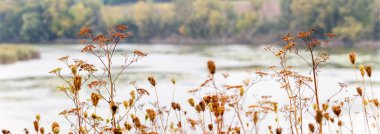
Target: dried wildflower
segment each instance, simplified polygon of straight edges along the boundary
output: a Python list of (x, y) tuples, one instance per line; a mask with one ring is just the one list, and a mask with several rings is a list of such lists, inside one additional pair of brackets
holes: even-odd
[(44, 134), (45, 130), (44, 127), (42, 127), (39, 129), (41, 134)]
[(74, 83), (74, 87), (75, 91), (79, 91), (81, 89), (82, 81), (82, 77), (78, 75), (76, 75), (76, 77), (75, 75), (73, 79)]
[(362, 77), (364, 77), (365, 73), (365, 70), (364, 65), (360, 65), (359, 68), (360, 72)]
[(257, 124), (259, 119), (258, 114), (257, 110), (256, 112), (255, 110), (253, 117), (254, 124)]
[(352, 52), (349, 54), (349, 59), (351, 63), (351, 64), (355, 64), (356, 58), (356, 53)]
[(149, 76), (148, 79), (148, 80), (152, 86), (156, 86), (156, 81), (154, 77), (153, 76)]
[(306, 38), (310, 36), (311, 34), (311, 32), (299, 32), (298, 34), (298, 38)]
[(132, 129), (132, 125), (126, 122), (125, 121), (124, 126), (127, 131), (130, 131)]
[(91, 100), (92, 104), (96, 107), (97, 106), (99, 101), (101, 97), (100, 94), (94, 93), (94, 91), (91, 95)]
[(330, 118), (330, 117), (329, 113), (325, 112), (327, 113), (324, 113), (324, 118), (327, 120), (331, 119)]
[(152, 109), (148, 109), (146, 110), (147, 116), (150, 120), (151, 122), (155, 122), (154, 121), (156, 117), (156, 112)]
[(276, 134), (282, 134), (282, 128), (277, 128), (276, 130)]
[(188, 103), (193, 107), (195, 106), (195, 102), (193, 98), (189, 98), (191, 99), (188, 99)]
[(341, 127), (343, 126), (343, 123), (340, 119), (338, 122), (338, 126)]
[(37, 120), (36, 120), (33, 122), (35, 131), (38, 133), (39, 129), (39, 124)]
[(323, 114), (321, 110), (317, 110), (316, 113), (315, 119), (317, 123), (321, 124), (323, 119)]
[(39, 121), (40, 121), (40, 114), (37, 114), (36, 116), (36, 120)]
[[(150, 95), (148, 91), (147, 90), (142, 88), (138, 88), (137, 91), (140, 96), (145, 95), (145, 94), (149, 96)], [(134, 94), (132, 95), (131, 93), (132, 98), (135, 99)]]
[(97, 47), (94, 46), (92, 45), (88, 45), (84, 47), (81, 51), (82, 52), (93, 52), (93, 49)]
[(363, 96), (363, 91), (361, 87), (357, 87), (356, 89), (358, 94), (360, 95), (358, 96)]
[(213, 130), (213, 124), (208, 124), (208, 128), (210, 132), (211, 131)]
[(322, 107), (323, 111), (326, 111), (328, 109), (329, 105), (325, 103), (321, 105), (323, 106)]
[(110, 109), (112, 113), (112, 115), (115, 115), (118, 109), (118, 107), (115, 102), (111, 101), (110, 104)]
[(372, 67), (370, 66), (365, 66), (365, 71), (368, 77), (371, 77), (372, 75)]
[(175, 86), (176, 82), (176, 79), (172, 78), (174, 79), (171, 79), (172, 84), (174, 84)]
[(133, 53), (138, 56), (140, 57), (144, 57), (148, 55), (147, 54), (139, 50), (134, 50), (134, 52)]
[(54, 134), (58, 134), (60, 130), (60, 127), (58, 123), (57, 122), (53, 122), (51, 126), (52, 130), (52, 131)]
[(24, 130), (25, 134), (29, 134), (29, 130), (26, 128), (24, 128)]
[(85, 26), (86, 27), (82, 27), (78, 33), (79, 36), (84, 36), (90, 33), (91, 31), (89, 27)]
[(291, 33), (288, 33), (280, 39), (284, 40), (285, 42), (289, 42), (294, 40), (294, 37), (291, 36)]
[(309, 128), (309, 130), (312, 134), (313, 133), (315, 132), (315, 128), (314, 124), (310, 123), (308, 124)]
[(334, 113), (336, 116), (340, 116), (341, 112), (341, 107), (339, 106), (333, 106), (332, 109)]
[(379, 100), (377, 99), (373, 99), (369, 101), (372, 103), (377, 107), (379, 107), (380, 105)]
[(210, 74), (215, 74), (216, 68), (214, 61), (210, 60), (207, 62), (207, 65), (209, 66), (207, 66)]

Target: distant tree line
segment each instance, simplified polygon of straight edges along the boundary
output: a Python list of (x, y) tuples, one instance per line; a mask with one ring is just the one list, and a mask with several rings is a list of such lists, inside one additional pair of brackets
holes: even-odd
[[(84, 25), (88, 25), (99, 31), (105, 31), (107, 26), (117, 23), (127, 24), (133, 34), (133, 41), (148, 41), (152, 39), (175, 37), (210, 40), (231, 39), (237, 42), (251, 42), (255, 37), (278, 36), (284, 34), (285, 31), (304, 31), (314, 26), (318, 26), (325, 32), (332, 32), (338, 34), (338, 39), (349, 44), (363, 40), (380, 40), (380, 9), (380, 0), (229, 0), (117, 0), (4, 0), (0, 2), (0, 42), (47, 42), (54, 41), (58, 39), (76, 39), (75, 34), (79, 28)], [(270, 19), (266, 18), (268, 11), (267, 7), (276, 8), (276, 2), (280, 11), (280, 15)]]

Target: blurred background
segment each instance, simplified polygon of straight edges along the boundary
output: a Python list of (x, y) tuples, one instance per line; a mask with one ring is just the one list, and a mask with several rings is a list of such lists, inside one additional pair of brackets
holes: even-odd
[[(283, 35), (289, 32), (296, 33), (300, 31), (306, 31), (318, 25), (322, 33), (334, 33), (338, 36), (329, 44), (326, 50), (330, 55), (330, 59), (321, 73), (322, 90), (322, 94), (333, 94), (339, 89), (337, 82), (354, 83), (353, 79), (354, 73), (348, 61), (347, 52), (356, 51), (359, 55), (358, 64), (371, 64), (375, 69), (380, 63), (379, 53), (380, 43), (380, 0), (0, 0), (0, 129), (7, 128), (17, 133), (22, 131), (24, 127), (33, 128), (34, 114), (41, 114), (45, 126), (54, 121), (66, 122), (58, 113), (70, 106), (69, 102), (63, 94), (57, 91), (56, 87), (62, 84), (59, 79), (47, 72), (55, 68), (65, 66), (56, 59), (63, 56), (69, 55), (74, 59), (84, 59), (90, 61), (99, 66), (95, 57), (80, 52), (83, 46), (78, 44), (77, 33), (82, 26), (89, 26), (98, 33), (106, 32), (111, 25), (124, 24), (129, 26), (129, 32), (133, 34), (119, 47), (113, 65), (118, 69), (123, 63), (121, 53), (125, 51), (130, 52), (136, 49), (148, 52), (149, 56), (131, 67), (123, 76), (117, 86), (122, 89), (121, 94), (128, 95), (130, 87), (128, 83), (135, 80), (148, 88), (146, 77), (150, 75), (156, 76), (159, 80), (160, 88), (171, 89), (170, 79), (177, 78), (178, 98), (188, 98), (186, 91), (196, 87), (207, 78), (206, 62), (210, 59), (215, 59), (219, 73), (230, 73), (232, 77), (229, 81), (236, 82), (252, 77), (252, 72), (277, 64), (277, 58), (271, 53), (263, 50), (267, 44), (284, 45), (280, 40)], [(263, 95), (271, 95), (279, 100), (286, 99), (279, 91), (279, 86), (271, 83), (258, 84), (252, 94), (253, 98)], [(308, 73), (307, 64), (299, 61), (295, 58), (290, 58), (289, 62), (302, 72)], [(379, 78), (374, 74), (373, 80), (374, 86), (378, 85)], [(167, 96), (172, 91), (159, 93), (163, 96)], [(171, 101), (163, 99), (163, 103)]]

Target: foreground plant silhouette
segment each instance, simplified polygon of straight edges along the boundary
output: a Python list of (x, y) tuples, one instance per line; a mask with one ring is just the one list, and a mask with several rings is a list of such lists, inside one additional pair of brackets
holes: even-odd
[[(53, 69), (50, 73), (55, 74), (66, 84), (57, 88), (62, 92), (72, 101), (73, 107), (65, 110), (60, 113), (71, 125), (70, 133), (82, 134), (93, 133), (97, 134), (110, 133), (116, 134), (127, 133), (216, 133), (220, 134), (227, 133), (274, 133), (278, 134), (285, 133), (299, 134), (306, 133), (354, 133), (353, 119), (355, 112), (363, 113), (365, 125), (365, 133), (379, 133), (379, 112), (380, 104), (373, 92), (371, 78), (373, 74), (372, 66), (359, 65), (359, 70), (362, 77), (360, 84), (356, 83), (352, 92), (345, 83), (339, 83), (339, 89), (326, 100), (321, 100), (318, 91), (326, 90), (318, 88), (318, 74), (321, 64), (327, 61), (328, 56), (322, 49), (335, 35), (329, 33), (322, 36), (317, 35), (317, 29), (299, 33), (295, 35), (287, 34), (282, 38), (286, 44), (281, 48), (268, 47), (267, 49), (280, 59), (279, 65), (268, 67), (268, 72), (256, 71), (240, 82), (233, 83), (221, 82), (229, 80), (229, 73), (218, 74), (216, 63), (211, 60), (207, 62), (208, 73), (206, 79), (197, 87), (189, 91), (189, 97), (186, 105), (175, 101), (175, 93), (176, 79), (171, 80), (174, 88), (169, 105), (159, 101), (163, 96), (157, 94), (159, 84), (154, 76), (149, 76), (147, 79), (153, 90), (140, 88), (135, 80), (130, 83), (134, 88), (127, 97), (117, 93), (118, 89), (116, 85), (121, 74), (131, 65), (148, 55), (141, 51), (135, 50), (130, 54), (126, 53), (124, 63), (119, 70), (113, 69), (112, 64), (116, 48), (121, 40), (127, 38), (127, 26), (119, 25), (111, 28), (106, 35), (96, 35), (87, 27), (82, 28), (78, 35), (83, 39), (81, 43), (88, 44), (81, 51), (90, 54), (97, 58), (102, 67), (96, 67), (85, 60), (75, 60), (71, 61), (69, 56), (59, 58), (70, 72), (70, 76), (64, 76), (62, 68)], [(260, 96), (256, 101), (246, 100), (251, 96), (250, 88), (263, 79), (273, 79), (280, 84), (289, 99), (287, 104), (281, 105), (270, 96)], [(295, 69), (288, 61), (292, 54), (309, 65), (311, 73), (303, 73), (295, 71)], [(56, 134), (62, 131), (58, 122), (53, 122), (50, 130), (40, 126), (40, 114), (33, 123), (35, 132), (42, 134), (49, 131)], [(348, 58), (355, 71), (357, 57), (355, 53), (350, 53)], [(150, 105), (140, 101), (150, 95), (155, 96), (154, 103)], [(344, 90), (351, 93), (342, 100), (334, 98)], [(372, 95), (368, 95), (365, 80), (368, 76)], [(363, 107), (362, 111), (353, 111), (353, 105), (359, 105)], [(349, 116), (346, 122), (343, 117), (344, 113)], [(10, 133), (8, 130), (2, 130), (4, 134)], [(85, 90), (93, 92), (86, 95)], [(100, 107), (105, 106), (109, 108), (104, 110)], [(117, 99), (116, 96), (129, 99)], [(29, 133), (29, 129), (25, 129), (25, 133)], [(220, 75), (223, 80), (218, 79)]]

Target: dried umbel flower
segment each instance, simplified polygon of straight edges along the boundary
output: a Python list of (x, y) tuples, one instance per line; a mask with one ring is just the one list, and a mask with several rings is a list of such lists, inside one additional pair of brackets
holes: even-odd
[(89, 27), (85, 26), (86, 27), (82, 27), (78, 33), (79, 36), (84, 36), (90, 33), (91, 31)]
[(276, 134), (282, 134), (282, 128), (277, 128), (276, 130)]
[(151, 122), (155, 122), (154, 121), (156, 117), (156, 112), (152, 109), (148, 109), (146, 110), (147, 116), (150, 120)]
[(33, 122), (35, 131), (38, 133), (39, 129), (39, 124), (37, 120), (36, 120)]
[(341, 112), (341, 107), (339, 106), (333, 106), (332, 109), (334, 113), (336, 116), (340, 116)]
[(75, 76), (74, 76), (73, 80), (74, 78), (74, 87), (75, 91), (79, 91), (81, 89), (82, 81), (82, 77), (77, 75)]
[(152, 86), (156, 86), (156, 81), (154, 77), (153, 76), (149, 76), (148, 79), (148, 80)]
[(54, 134), (58, 134), (60, 130), (60, 127), (58, 123), (57, 122), (53, 122), (51, 126), (52, 130), (52, 131)]
[(209, 66), (207, 66), (210, 74), (215, 74), (216, 70), (216, 67), (214, 61), (211, 60), (207, 62), (207, 65)]
[(315, 132), (315, 128), (314, 124), (310, 123), (308, 124), (309, 130), (312, 134), (313, 133)]
[(364, 77), (365, 73), (365, 69), (364, 65), (360, 65), (359, 68), (360, 72), (362, 77)]
[(97, 106), (99, 101), (101, 97), (100, 95), (96, 93), (92, 93), (91, 96), (91, 100), (92, 104), (96, 107)]
[(365, 66), (365, 71), (368, 77), (371, 77), (372, 75), (372, 67), (370, 66)]
[(356, 54), (352, 52), (349, 54), (349, 59), (351, 63), (351, 64), (355, 64), (356, 58)]
[(379, 108), (380, 104), (378, 99), (373, 99), (369, 101), (372, 103), (373, 103), (373, 106), (374, 104), (377, 108), (378, 106)]
[(363, 96), (363, 91), (361, 87), (357, 87), (356, 89), (358, 94), (360, 95), (358, 96)]
[(112, 113), (112, 115), (115, 115), (118, 109), (118, 107), (115, 102), (111, 101), (110, 104), (110, 109)]

